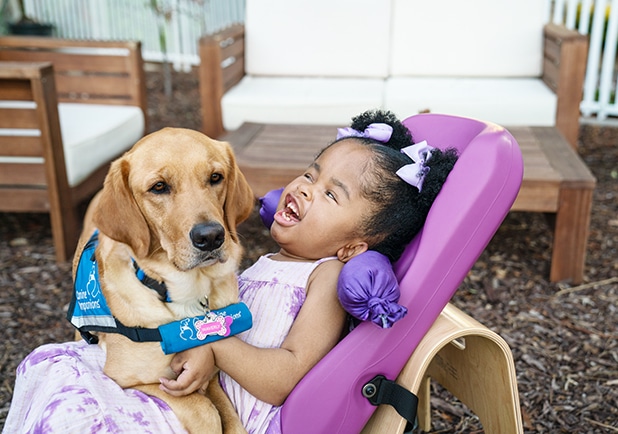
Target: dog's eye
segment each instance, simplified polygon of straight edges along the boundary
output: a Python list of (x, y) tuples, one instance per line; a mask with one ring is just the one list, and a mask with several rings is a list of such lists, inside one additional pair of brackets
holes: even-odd
[(223, 179), (223, 175), (219, 173), (212, 173), (210, 177), (210, 184), (213, 185), (220, 183)]
[(159, 194), (164, 194), (169, 192), (169, 185), (162, 181), (159, 181), (152, 186), (150, 190), (152, 193)]

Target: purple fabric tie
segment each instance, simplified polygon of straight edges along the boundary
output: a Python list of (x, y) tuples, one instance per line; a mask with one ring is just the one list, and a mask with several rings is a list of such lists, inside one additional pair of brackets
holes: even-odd
[(428, 145), (426, 141), (423, 141), (400, 150), (412, 159), (415, 163), (408, 164), (400, 168), (396, 173), (402, 179), (409, 184), (418, 188), (420, 193), (424, 179), (430, 169), (426, 164), (431, 156), (431, 152), (434, 148)]
[(338, 297), (344, 309), (354, 317), (362, 321), (371, 321), (382, 328), (389, 328), (397, 321), (407, 315), (407, 308), (398, 304), (400, 293), (399, 286), (391, 264), (387, 257), (375, 251), (369, 250), (353, 258), (345, 264), (340, 273), (338, 283)]
[(279, 200), (284, 189), (283, 187), (278, 189), (269, 191), (264, 196), (259, 199), (260, 206), (259, 214), (261, 218), (264, 225), (269, 229), (272, 225), (274, 221), (274, 214), (276, 213)]
[(390, 125), (383, 123), (374, 123), (367, 126), (365, 130), (361, 132), (350, 127), (342, 128), (338, 128), (337, 140), (342, 138), (353, 137), (358, 137), (371, 139), (383, 143), (385, 143), (389, 141), (391, 137), (393, 129)]

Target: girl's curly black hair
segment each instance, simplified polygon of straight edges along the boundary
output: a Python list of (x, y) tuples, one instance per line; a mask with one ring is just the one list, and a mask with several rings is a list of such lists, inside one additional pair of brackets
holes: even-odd
[[(361, 186), (363, 195), (375, 205), (374, 212), (367, 215), (362, 225), (362, 229), (369, 239), (369, 248), (385, 255), (393, 262), (399, 258), (406, 246), (420, 230), (425, 222), (428, 212), (458, 157), (456, 149), (450, 148), (443, 151), (439, 149), (432, 150), (431, 155), (426, 164), (430, 169), (424, 179), (421, 191), (401, 179), (396, 173), (398, 169), (414, 161), (400, 150), (414, 143), (411, 133), (391, 111), (373, 110), (362, 113), (352, 119), (351, 128), (361, 132), (374, 123), (385, 123), (394, 128), (390, 140), (384, 143), (366, 137), (352, 137), (370, 147), (373, 152), (373, 157), (363, 175)], [(350, 138), (340, 138), (335, 143)]]

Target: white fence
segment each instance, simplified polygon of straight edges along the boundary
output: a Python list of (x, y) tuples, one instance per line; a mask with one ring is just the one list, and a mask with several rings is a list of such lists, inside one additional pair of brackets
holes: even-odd
[[(43, 22), (52, 22), (55, 26), (55, 35), (60, 37), (90, 39), (140, 39), (144, 47), (143, 57), (149, 61), (160, 61), (165, 58), (161, 48), (160, 35), (166, 35), (167, 59), (173, 63), (176, 69), (187, 69), (199, 63), (197, 41), (201, 35), (211, 33), (235, 23), (244, 22), (245, 0), (24, 0), (27, 14)], [(581, 112), (583, 116), (595, 116), (601, 120), (611, 116), (618, 116), (616, 51), (618, 44), (618, 0), (546, 0), (553, 22), (564, 23), (568, 27), (590, 35), (590, 46)], [(0, 0), (0, 5), (4, 1), (15, 4), (17, 0)], [(160, 6), (157, 14), (153, 5)], [(166, 30), (162, 34), (160, 28)]]
[(580, 107), (583, 116), (589, 116), (596, 115), (597, 119), (602, 120), (610, 116), (618, 116), (618, 100), (616, 96), (618, 84), (616, 55), (618, 44), (618, 0), (555, 0), (552, 21), (558, 23), (564, 23), (568, 28), (575, 29), (584, 34), (589, 34), (590, 40), (588, 59), (584, 89), (584, 95)]

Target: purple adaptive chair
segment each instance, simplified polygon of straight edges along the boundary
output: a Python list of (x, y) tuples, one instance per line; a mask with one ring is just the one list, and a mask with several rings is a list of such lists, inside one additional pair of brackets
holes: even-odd
[(287, 399), (282, 408), (282, 427), (284, 433), (357, 433), (361, 431), (376, 409), (363, 394), (363, 388), (379, 374), (394, 381), (398, 376), (425, 335), (439, 316), (500, 225), (516, 198), (523, 177), (523, 164), (520, 150), (513, 136), (505, 129), (497, 125), (472, 119), (438, 114), (418, 114), (403, 121), (411, 131), (415, 142), (426, 140), (429, 145), (442, 148), (456, 147), (461, 155), (431, 209), (423, 229), (409, 245), (394, 268), (401, 287), (400, 303), (408, 308), (408, 314), (389, 329), (382, 329), (369, 322), (361, 323), (303, 378)]

